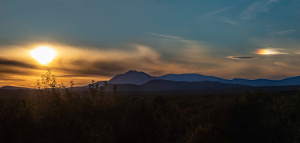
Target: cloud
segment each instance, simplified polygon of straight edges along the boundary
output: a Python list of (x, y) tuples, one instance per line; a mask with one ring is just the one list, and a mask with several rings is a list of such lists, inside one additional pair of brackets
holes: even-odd
[(0, 58), (0, 65), (3, 66), (9, 66), (20, 67), (27, 68), (36, 69), (37, 67), (37, 66), (30, 64), (14, 60), (10, 60), (2, 58)]
[(236, 22), (226, 18), (223, 18), (219, 20), (221, 20), (221, 21), (229, 24), (236, 25), (240, 25)]
[(278, 2), (278, 0), (267, 0), (263, 1), (255, 2), (252, 4), (245, 10), (240, 14), (240, 17), (245, 20), (248, 20), (256, 18), (256, 15), (259, 13), (264, 13), (268, 12), (271, 8), (271, 5), (274, 3)]
[(1, 79), (4, 78), (6, 78), (7, 73), (8, 74), (12, 75), (10, 74), (23, 75), (27, 75), (32, 74), (27, 71), (24, 71), (24, 69), (10, 68), (1, 67), (0, 71)]
[[(140, 70), (149, 72), (162, 71), (165, 73), (172, 70), (177, 71), (188, 71), (188, 69), (183, 68), (182, 65), (171, 62), (166, 62), (162, 60), (160, 54), (155, 51), (151, 48), (146, 46), (140, 45), (131, 45), (126, 48), (122, 49), (100, 50), (96, 50), (90, 49), (82, 52), (82, 49), (72, 48), (64, 48), (65, 50), (63, 53), (70, 51), (70, 55), (73, 55), (73, 57), (69, 56), (59, 57), (56, 60), (56, 67), (52, 69), (60, 73), (59, 76), (66, 77), (70, 77), (73, 75), (79, 77), (92, 77), (98, 76), (111, 77), (117, 74), (126, 72), (131, 69)], [(75, 59), (74, 56), (79, 56)]]
[(205, 43), (201, 41), (189, 40), (181, 37), (169, 35), (164, 34), (152, 33), (147, 33), (150, 35), (164, 38), (176, 41), (181, 42), (184, 44), (185, 44), (183, 48), (192, 47), (196, 48), (194, 47), (196, 47), (200, 49), (203, 49), (207, 46), (204, 44)]
[(274, 2), (278, 2), (280, 0), (268, 0), (266, 4), (268, 5), (274, 3)]
[(158, 37), (158, 39), (161, 43), (166, 44), (163, 49), (167, 51), (160, 52), (163, 54), (163, 58), (169, 60), (169, 61), (173, 61), (181, 63), (187, 63), (185, 62), (192, 63), (203, 63), (203, 59), (207, 59), (211, 56), (208, 55), (213, 51), (213, 47), (208, 44), (207, 42), (191, 40), (176, 36), (161, 34), (153, 33), (149, 33), (150, 35)]
[(275, 36), (276, 35), (281, 35), (282, 36), (290, 33), (295, 32), (295, 29), (289, 29), (291, 30), (286, 30), (277, 32), (273, 32), (271, 35)]
[(229, 56), (226, 58), (237, 60), (253, 60), (258, 59), (261, 57), (253, 56)]
[(103, 76), (112, 76), (119, 73), (122, 73), (134, 67), (130, 67), (128, 62), (120, 60), (114, 61), (105, 61), (101, 60), (91, 61), (86, 61), (83, 59), (78, 59), (74, 61), (69, 61), (70, 65), (76, 65), (76, 67), (63, 67), (55, 68), (53, 69), (60, 72), (64, 74), (60, 75), (60, 76), (65, 77), (84, 77)]
[[(227, 11), (235, 7), (236, 6), (232, 6), (228, 7), (215, 11), (205, 14), (204, 13), (204, 17), (210, 18), (208, 17), (214, 17), (219, 14)], [(230, 24), (235, 25), (239, 25), (238, 23), (234, 21), (227, 18), (216, 18), (217, 20)]]
[[(197, 73), (207, 75), (211, 75), (229, 79), (233, 78), (237, 75), (249, 78), (261, 78), (278, 77), (284, 75), (294, 76), (300, 70), (298, 66), (283, 68), (277, 64), (279, 58), (281, 63), (285, 63), (289, 65), (296, 65), (300, 62), (297, 54), (266, 56), (261, 56), (264, 58), (258, 61), (259, 56), (252, 55), (246, 56), (230, 56), (226, 58), (234, 60), (224, 60), (224, 53), (222, 50), (216, 51), (213, 46), (208, 46), (200, 42), (186, 39), (176, 36), (160, 34), (152, 34), (159, 43), (165, 43), (167, 48), (163, 49), (170, 53), (169, 57), (163, 56), (160, 47), (150, 46), (152, 47), (139, 44), (123, 45), (116, 47), (107, 48), (97, 47), (76, 47), (60, 44), (49, 45), (57, 51), (58, 55), (51, 63), (45, 66), (40, 66), (31, 56), (27, 50), (27, 54), (22, 52), (23, 57), (18, 55), (20, 49), (16, 48), (9, 48), (9, 54), (5, 54), (1, 55), (0, 64), (0, 76), (3, 80), (0, 82), (0, 86), (9, 85), (31, 85), (44, 74), (48, 66), (57, 77), (58, 82), (68, 83), (71, 79), (78, 85), (87, 85), (92, 80), (108, 80), (117, 74), (124, 73), (131, 69), (145, 72), (158, 76), (171, 73)], [(11, 81), (3, 79), (25, 79), (26, 81), (21, 80), (9, 83), (4, 81)], [(284, 53), (288, 53), (285, 49), (264, 48), (271, 49)], [(256, 75), (250, 72), (251, 69), (255, 69)], [(223, 53), (218, 56), (217, 52)], [(0, 52), (4, 51), (0, 47)], [(295, 57), (290, 58), (291, 55)], [(21, 46), (25, 48), (26, 46)]]
[(208, 17), (214, 16), (221, 13), (225, 12), (235, 7), (236, 6), (232, 6), (228, 7), (221, 9), (208, 13), (203, 16)]
[(6, 78), (8, 79), (4, 78), (1, 78), (0, 80), (5, 81), (27, 81), (24, 79), (18, 79)]
[(252, 41), (254, 45), (258, 49), (254, 52), (253, 53), (257, 54), (261, 52), (263, 51), (261, 50), (268, 50), (272, 53), (281, 54), (286, 54), (290, 55), (297, 54), (300, 52), (298, 49), (300, 49), (300, 44), (298, 40), (296, 39), (287, 38), (277, 37), (271, 37), (267, 38), (263, 38), (255, 39), (251, 39), (251, 43)]
[(193, 42), (192, 40), (187, 40), (183, 38), (175, 36), (167, 35), (163, 34), (151, 33), (147, 33), (154, 36), (164, 37), (165, 38), (176, 40), (183, 42), (188, 42), (186, 43)]
[(289, 66), (285, 63), (281, 62), (274, 62), (274, 64), (280, 66), (287, 67)]
[(272, 48), (268, 48), (266, 49), (257, 49), (257, 50), (256, 54), (261, 55), (272, 55), (285, 54), (289, 54), (285, 52), (282, 51), (285, 49), (276, 49)]
[[(107, 49), (107, 48), (99, 49), (101, 48), (83, 47), (75, 47), (59, 44), (48, 45), (54, 48), (58, 53), (56, 58), (49, 64), (42, 66), (31, 57), (29, 50), (21, 56), (18, 60), (14, 60), (19, 56), (19, 48), (9, 48), (10, 50), (6, 48), (0, 49), (0, 53), (4, 51), (3, 58), (0, 59), (0, 79), (27, 79), (24, 82), (20, 81), (13, 83), (1, 82), (0, 87), (6, 85), (22, 85), (27, 84), (29, 87), (46, 72), (47, 68), (50, 68), (53, 73), (58, 77), (59, 82), (63, 82), (67, 83), (70, 79), (75, 81), (79, 85), (84, 85), (89, 83), (92, 79), (97, 80), (106, 80), (111, 78), (117, 74), (123, 73), (131, 69), (143, 71), (151, 73), (162, 73), (166, 74), (175, 71), (175, 73), (183, 73), (188, 72), (190, 68), (186, 65), (170, 61), (168, 62), (161, 59), (161, 55), (150, 47), (142, 45), (126, 45), (121, 48), (120, 47)], [(23, 46), (26, 50), (28, 46)], [(28, 47), (36, 47), (30, 45)]]
[(267, 25), (264, 27), (273, 27), (277, 25), (275, 25)]

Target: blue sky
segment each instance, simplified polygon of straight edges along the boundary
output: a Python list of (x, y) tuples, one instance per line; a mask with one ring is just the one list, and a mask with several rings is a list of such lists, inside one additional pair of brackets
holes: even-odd
[[(50, 67), (57, 71), (62, 77), (66, 76), (76, 78), (88, 76), (96, 79), (104, 78), (109, 79), (112, 75), (132, 69), (141, 70), (157, 76), (168, 73), (196, 73), (219, 76), (230, 79), (239, 76), (246, 78), (268, 78), (277, 79), (300, 75), (300, 70), (297, 65), (300, 61), (300, 8), (300, 0), (229, 0), (225, 1), (215, 0), (91, 0), (0, 0), (0, 53), (0, 66), (7, 70), (0, 71), (4, 81), (23, 79), (24, 75), (16, 72), (16, 68), (23, 68), (6, 61), (24, 62), (27, 56), (16, 58), (17, 49), (32, 49), (36, 45), (46, 44), (61, 52), (71, 48), (70, 52), (63, 53), (56, 60), (61, 62)], [(87, 62), (82, 65), (89, 65), (93, 72), (84, 72), (78, 61)], [(45, 67), (37, 67), (25, 70), (30, 71), (26, 76), (34, 76), (34, 70), (46, 68)], [(86, 51), (81, 54), (77, 54), (77, 59), (70, 56), (71, 51)], [(114, 57), (99, 58), (99, 56), (105, 57), (103, 52)], [(103, 67), (94, 68), (95, 63), (104, 65)], [(102, 72), (107, 68), (110, 72)], [(62, 68), (64, 64), (70, 66)], [(73, 70), (81, 72), (68, 72)], [(122, 58), (118, 58), (117, 52)], [(25, 64), (36, 64), (31, 62)], [(94, 60), (86, 60), (90, 58)]]

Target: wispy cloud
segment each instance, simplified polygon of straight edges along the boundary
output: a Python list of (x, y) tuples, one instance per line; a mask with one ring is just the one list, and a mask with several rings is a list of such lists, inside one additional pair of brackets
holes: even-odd
[(261, 57), (253, 56), (229, 56), (226, 58), (237, 60), (253, 60), (258, 59)]
[(279, 1), (280, 0), (267, 0), (263, 1), (258, 1), (257, 3), (257, 1), (252, 4), (245, 10), (240, 14), (241, 18), (245, 20), (249, 20), (255, 18), (258, 13), (262, 13), (267, 12), (271, 9), (271, 5)]
[(181, 40), (183, 39), (175, 36), (165, 35), (165, 34), (151, 33), (149, 32), (148, 34), (155, 36), (158, 36), (167, 38), (172, 39)]
[(203, 15), (206, 17), (209, 17), (222, 13), (227, 11), (235, 7), (236, 6), (231, 6), (229, 7), (228, 7), (214, 11)]
[(203, 16), (207, 18), (212, 18), (217, 20), (218, 21), (224, 22), (232, 25), (239, 25), (238, 23), (234, 21), (227, 18), (221, 16), (217, 16), (217, 15), (225, 12), (230, 10), (231, 9), (235, 7), (236, 6), (232, 6), (228, 7), (221, 9), (208, 13), (204, 14)]
[(222, 20), (220, 21), (233, 25), (240, 25), (236, 22), (226, 18), (223, 18), (219, 20)]
[(267, 25), (264, 27), (274, 27), (276, 25), (273, 25), (269, 24), (271, 25)]
[(276, 35), (285, 35), (290, 33), (295, 32), (295, 29), (289, 29), (291, 30), (286, 30), (277, 32), (273, 32), (271, 35), (275, 36)]
[(288, 67), (288, 64), (281, 62), (274, 62), (274, 64), (279, 66)]
[(203, 64), (203, 58), (206, 57), (211, 50), (211, 46), (207, 46), (207, 43), (200, 41), (191, 40), (183, 38), (178, 36), (174, 36), (170, 35), (153, 33), (147, 33), (153, 36), (156, 36), (161, 42), (169, 44), (168, 45), (168, 47), (163, 48), (168, 50), (166, 51), (162, 51), (162, 54), (168, 55), (167, 59), (171, 61), (175, 61), (181, 63), (189, 62), (190, 63), (199, 63)]
[(267, 4), (271, 4), (275, 2), (278, 2), (280, 0), (268, 0), (266, 4), (269, 5)]
[(181, 42), (192, 43), (196, 41), (194, 41), (185, 39), (180, 37), (168, 35), (155, 33), (147, 33), (154, 36), (164, 37), (165, 38), (181, 41)]

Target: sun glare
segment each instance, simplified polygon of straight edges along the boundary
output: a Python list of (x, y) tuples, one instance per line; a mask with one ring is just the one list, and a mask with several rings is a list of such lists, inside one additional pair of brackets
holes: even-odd
[(40, 46), (42, 47), (39, 47), (31, 51), (31, 56), (39, 62), (40, 64), (45, 65), (50, 62), (55, 58), (56, 54), (56, 52), (51, 48), (44, 46)]

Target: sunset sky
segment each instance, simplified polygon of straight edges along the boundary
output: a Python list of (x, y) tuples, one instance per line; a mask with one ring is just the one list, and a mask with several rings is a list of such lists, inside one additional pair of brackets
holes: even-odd
[[(196, 73), (230, 79), (238, 77), (252, 79), (262, 78), (279, 79), (300, 75), (300, 0), (157, 0), (0, 0), (0, 87), (5, 85), (33, 87), (37, 79), (50, 68), (56, 76), (58, 80), (66, 83), (72, 79), (78, 85), (86, 85), (93, 79), (97, 81), (102, 80), (108, 80), (116, 74), (123, 73), (132, 69), (145, 72), (154, 76), (172, 73)], [(31, 56), (31, 50), (41, 46), (51, 47), (56, 53), (56, 57), (49, 64), (42, 65)]]

